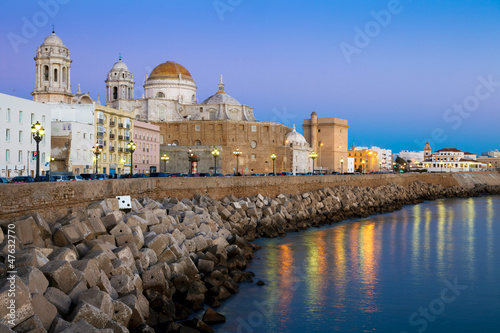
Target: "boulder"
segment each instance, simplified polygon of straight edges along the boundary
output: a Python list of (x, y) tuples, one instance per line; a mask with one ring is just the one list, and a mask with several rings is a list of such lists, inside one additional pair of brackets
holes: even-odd
[(53, 287), (49, 287), (45, 293), (44, 295), (47, 300), (55, 306), (58, 312), (61, 316), (66, 316), (69, 312), (71, 305), (71, 301), (70, 297), (65, 294), (65, 293), (58, 289)]
[(68, 261), (60, 260), (55, 260), (47, 263), (40, 269), (48, 280), (51, 287), (55, 287), (61, 290), (66, 293), (72, 290), (77, 282), (77, 278), (73, 268)]

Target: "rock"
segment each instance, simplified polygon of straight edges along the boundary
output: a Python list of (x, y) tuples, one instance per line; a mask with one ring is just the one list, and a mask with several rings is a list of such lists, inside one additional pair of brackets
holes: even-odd
[(81, 231), (76, 225), (72, 224), (67, 224), (58, 229), (54, 234), (53, 239), (55, 245), (58, 246), (63, 247), (70, 244), (75, 244), (81, 241), (85, 238), (84, 234)]
[(206, 273), (211, 273), (214, 269), (214, 262), (212, 261), (201, 259), (199, 259), (198, 262), (198, 267), (199, 271)]
[(53, 322), (52, 325), (51, 330), (50, 328), (49, 332), (54, 333), (59, 333), (65, 330), (71, 326), (71, 323), (68, 322), (60, 317), (56, 317)]
[(94, 287), (80, 294), (77, 303), (79, 303), (83, 301), (88, 303), (94, 306), (107, 315), (109, 319), (112, 319), (114, 314), (114, 307), (113, 302), (110, 296), (106, 293), (102, 291), (97, 287)]
[[(214, 332), (216, 331), (202, 321), (196, 318), (195, 318), (181, 322), (181, 324), (187, 327), (194, 329), (198, 332), (209, 333)], [(182, 328), (180, 332), (183, 332)]]
[(123, 217), (121, 212), (119, 211), (114, 211), (101, 218), (101, 223), (105, 226), (106, 230), (110, 230), (112, 229), (121, 222), (123, 221)]
[(104, 251), (100, 250), (93, 250), (83, 258), (88, 260), (93, 259), (99, 268), (99, 269), (104, 271), (106, 275), (111, 274), (109, 273), (113, 270), (113, 266), (112, 266), (110, 257)]
[(35, 267), (25, 266), (27, 267), (20, 267), (17, 271), (18, 275), (23, 281), (28, 288), (31, 294), (44, 294), (47, 289), (49, 285), (49, 281), (47, 279), (41, 271)]
[(51, 253), (47, 258), (50, 260), (64, 260), (70, 262), (74, 261), (78, 259), (78, 254), (73, 250), (67, 247), (60, 247), (51, 252)]
[(14, 327), (14, 331), (17, 333), (26, 333), (24, 332), (41, 333), (46, 332), (45, 328), (44, 328), (43, 324), (36, 314), (35, 314)]
[(128, 324), (132, 315), (132, 309), (124, 303), (118, 300), (114, 301), (113, 302), (114, 311), (112, 317), (113, 321), (115, 321), (119, 324), (125, 326), (126, 328)]
[(76, 283), (77, 279), (72, 266), (66, 261), (62, 260), (55, 260), (49, 262), (40, 269), (48, 280), (51, 287), (55, 287), (61, 290), (66, 293), (72, 290)]
[(72, 313), (69, 319), (72, 323), (77, 323), (82, 320), (96, 328), (104, 328), (106, 324), (109, 319), (107, 315), (94, 306), (84, 301), (80, 301), (75, 308)]
[(119, 297), (125, 295), (133, 290), (135, 287), (132, 280), (130, 276), (124, 274), (121, 274), (117, 275), (111, 276), (110, 280), (111, 286), (115, 289), (118, 294)]
[(118, 300), (122, 302), (128, 306), (132, 311), (132, 315), (129, 322), (129, 327), (134, 328), (140, 325), (145, 323), (149, 317), (149, 303), (145, 297), (139, 292), (137, 295), (131, 294), (124, 296)]
[(99, 281), (100, 271), (99, 267), (96, 265), (96, 261), (93, 259), (85, 259), (71, 262), (72, 267), (77, 270), (80, 271), (84, 274), (88, 287), (91, 288), (97, 285), (98, 281)]
[(55, 306), (51, 303), (41, 294), (34, 294), (32, 300), (32, 305), (34, 313), (36, 314), (42, 323), (44, 328), (48, 331), (50, 327), (58, 312)]
[[(17, 323), (21, 323), (30, 317), (34, 315), (31, 296), (28, 288), (19, 276), (9, 276), (7, 282), (0, 290), (0, 312), (0, 322), (8, 322), (9, 320), (13, 320)], [(15, 305), (12, 305), (12, 293), (15, 289)]]
[(68, 296), (60, 290), (56, 288), (52, 287), (49, 287), (45, 293), (44, 295), (47, 300), (55, 306), (58, 312), (61, 316), (66, 316), (69, 312), (71, 304), (71, 300), (69, 296)]
[(266, 285), (264, 284), (266, 283), (261, 280), (259, 280), (256, 284), (256, 285), (261, 286)]
[(202, 320), (206, 323), (210, 325), (213, 324), (217, 324), (226, 322), (226, 317), (209, 307), (204, 314)]

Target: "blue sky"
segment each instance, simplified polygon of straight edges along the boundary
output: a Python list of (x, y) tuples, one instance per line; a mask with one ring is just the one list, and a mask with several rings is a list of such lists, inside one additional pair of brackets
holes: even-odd
[(227, 92), (244, 104), (252, 106), (257, 120), (278, 121), (299, 128), (313, 110), (321, 117), (337, 117), (349, 120), (349, 142), (361, 146), (377, 145), (399, 151), (403, 149), (422, 150), (425, 141), (431, 141), (433, 148), (453, 147), (478, 153), (500, 147), (500, 1), (417, 1), (413, 0), (367, 1), (338, 0), (332, 1), (197, 0), (171, 1), (112, 1), (42, 0), (38, 1), (3, 1), (0, 6), (0, 92), (29, 98), (35, 83), (34, 57), (37, 48), (55, 25), (56, 33), (70, 49), (73, 62), (71, 74), (73, 93), (80, 82), (83, 91), (104, 100), (106, 74), (121, 53), (136, 81), (135, 97), (141, 97), (145, 75), (157, 65), (167, 60), (177, 61), (188, 69), (198, 85), (198, 97), (200, 101), (216, 92), (219, 74), (223, 73)]

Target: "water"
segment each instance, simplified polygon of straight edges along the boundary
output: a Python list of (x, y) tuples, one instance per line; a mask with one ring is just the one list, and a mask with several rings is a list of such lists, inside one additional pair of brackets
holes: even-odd
[(255, 279), (262, 279), (267, 285), (242, 284), (240, 293), (227, 301), (217, 310), (228, 317), (228, 322), (216, 327), (216, 332), (440, 332), (500, 332), (500, 196), (440, 200), (407, 207), (400, 211), (342, 223), (288, 235), (283, 238), (258, 240), (263, 247), (248, 268), (256, 274)]

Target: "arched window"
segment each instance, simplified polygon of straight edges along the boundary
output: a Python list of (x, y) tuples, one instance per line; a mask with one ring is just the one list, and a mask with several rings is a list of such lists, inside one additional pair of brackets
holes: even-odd
[(54, 69), (54, 82), (57, 82), (58, 80), (58, 70), (56, 69)]
[(125, 78), (125, 73), (124, 74), (123, 72), (122, 77)]
[(165, 96), (166, 95), (162, 92), (158, 92), (156, 95), (156, 98), (164, 98)]
[(44, 67), (44, 80), (47, 81), (49, 80), (49, 68), (46, 64)]
[(212, 120), (216, 120), (216, 112), (214, 111), (209, 111), (209, 119)]
[(63, 67), (62, 74), (62, 82), (66, 82), (67, 80), (67, 71), (66, 67)]
[(117, 91), (118, 91), (117, 87), (113, 87), (113, 99), (117, 99)]
[(179, 145), (179, 141), (178, 140), (174, 140), (172, 144), (175, 145)]
[(196, 140), (195, 143), (196, 146), (201, 146), (201, 141), (200, 140)]

